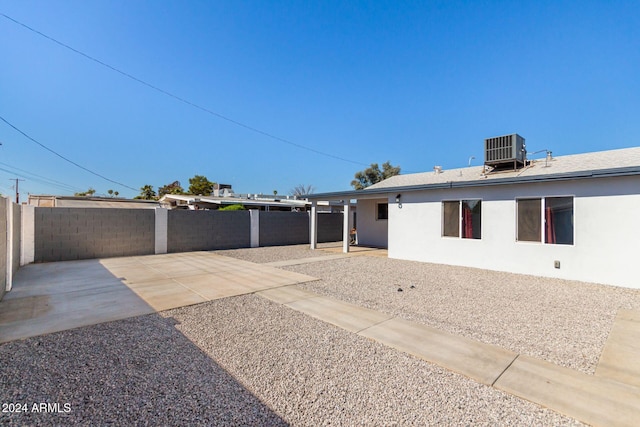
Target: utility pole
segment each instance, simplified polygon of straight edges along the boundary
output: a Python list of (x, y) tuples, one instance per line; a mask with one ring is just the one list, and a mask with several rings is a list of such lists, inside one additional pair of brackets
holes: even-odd
[(19, 204), (19, 181), (24, 181), (24, 179), (19, 179), (17, 178), (8, 180), (15, 181), (16, 201), (16, 203)]

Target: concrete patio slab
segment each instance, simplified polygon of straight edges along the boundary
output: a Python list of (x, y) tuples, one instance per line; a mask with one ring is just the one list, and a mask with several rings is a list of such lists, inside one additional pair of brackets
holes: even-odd
[(393, 316), (331, 298), (322, 296), (318, 296), (312, 298), (304, 299), (287, 303), (284, 305), (299, 311), (352, 332), (357, 332), (391, 318)]
[(251, 293), (271, 288), (317, 280), (317, 278), (206, 252), (169, 254), (37, 264), (31, 264), (20, 269), (14, 279), (14, 287), (0, 302), (0, 343), (83, 326), (110, 321), (203, 302), (214, 299)]
[(125, 283), (133, 283), (145, 281), (152, 281), (166, 278), (167, 276), (157, 269), (137, 263), (118, 266), (108, 268), (109, 272), (117, 278)]
[(596, 375), (640, 387), (640, 312), (622, 309), (618, 311), (617, 316), (602, 353), (594, 375)]
[(420, 324), (397, 318), (394, 318), (363, 330), (359, 334), (387, 345), (467, 376), (487, 385), (492, 385), (495, 381), (509, 366), (518, 355), (514, 352), (460, 336), (454, 335)]
[(270, 300), (282, 304), (290, 303), (292, 302), (310, 298), (317, 297), (318, 295), (312, 292), (302, 289), (294, 284), (290, 286), (285, 286), (262, 291), (258, 292), (257, 294)]
[(252, 292), (248, 285), (245, 283), (234, 282), (217, 277), (215, 277), (210, 273), (201, 275), (184, 277), (185, 278), (175, 278), (174, 280), (189, 290), (201, 296), (206, 300), (210, 300), (237, 295), (247, 294)]
[(186, 262), (182, 260), (170, 260), (172, 261), (167, 261), (160, 264), (145, 264), (146, 267), (157, 271), (169, 277), (181, 277), (198, 274), (201, 270), (198, 265)]
[(60, 292), (52, 292), (41, 295), (15, 298), (9, 294), (0, 302), (0, 343), (53, 332), (146, 314), (154, 312), (153, 308), (122, 283), (112, 282), (106, 286), (98, 287), (94, 286), (89, 289)]
[(640, 388), (631, 386), (597, 376), (593, 376), (552, 364), (548, 362), (521, 355), (513, 363), (495, 383), (496, 388), (542, 405), (595, 426), (637, 426), (640, 420)]
[(137, 283), (128, 285), (130, 289), (134, 292), (155, 310), (160, 311), (199, 303), (207, 301), (205, 298), (180, 284), (172, 279), (165, 279), (157, 281)]

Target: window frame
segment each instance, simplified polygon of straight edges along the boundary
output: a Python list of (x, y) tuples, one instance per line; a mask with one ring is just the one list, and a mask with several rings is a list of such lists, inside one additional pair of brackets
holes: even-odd
[[(461, 226), (460, 222), (460, 200), (441, 200), (441, 237), (446, 238), (451, 238), (460, 239), (460, 231)], [(446, 221), (449, 217), (446, 210), (445, 205), (448, 204), (452, 204), (457, 203), (457, 222), (456, 235), (446, 234), (448, 229)]]
[[(441, 238), (448, 238), (470, 240), (482, 240), (483, 230), (482, 212), (483, 198), (466, 198), (462, 199), (449, 199), (441, 200)], [(467, 202), (478, 202), (480, 205), (480, 214), (479, 237), (477, 238), (470, 236), (464, 236), (464, 203)], [(451, 227), (448, 227), (446, 222), (449, 217), (447, 214), (445, 206), (447, 204), (452, 204), (457, 203), (457, 234), (455, 235), (446, 234)]]
[[(575, 215), (576, 211), (575, 200), (575, 195), (555, 195), (553, 196), (541, 196), (516, 198), (515, 217), (515, 241), (518, 243), (527, 243), (549, 245), (575, 246), (576, 229), (575, 224)], [(546, 230), (546, 217), (547, 199), (571, 199), (571, 243), (567, 243), (547, 242), (548, 238)], [(520, 216), (518, 204), (522, 200), (540, 200), (540, 209), (538, 213), (539, 217), (539, 236), (538, 240), (519, 240), (519, 228)]]

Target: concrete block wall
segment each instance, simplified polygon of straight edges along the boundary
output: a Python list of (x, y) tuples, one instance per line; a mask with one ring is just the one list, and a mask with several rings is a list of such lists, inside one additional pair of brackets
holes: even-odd
[(6, 199), (1, 197), (0, 198), (0, 298), (1, 300), (6, 291), (7, 281), (8, 276), (7, 272), (11, 268), (8, 264), (9, 259), (8, 257), (9, 245), (7, 232), (8, 216)]
[(309, 214), (305, 212), (262, 211), (259, 213), (259, 242), (260, 246), (270, 246), (300, 244), (309, 243)]
[[(323, 213), (317, 215), (317, 239), (319, 243), (342, 241), (343, 237), (343, 225), (344, 219), (342, 213)], [(308, 240), (304, 243), (308, 243)]]
[[(310, 218), (308, 212), (297, 212), (261, 211), (259, 215), (259, 246), (270, 246), (300, 244), (307, 244), (310, 242), (309, 237)], [(318, 243), (327, 242), (341, 241), (342, 237), (343, 217), (342, 213), (318, 214)]]
[(249, 211), (214, 211), (170, 210), (168, 214), (167, 241), (167, 252), (182, 252), (204, 250), (242, 248), (251, 247), (251, 220)]
[(143, 209), (68, 208), (45, 208), (39, 207), (35, 209), (34, 227), (35, 231), (34, 254), (34, 262), (42, 262), (151, 254), (155, 253), (155, 216), (153, 210)]
[[(160, 253), (240, 248), (309, 243), (309, 214), (296, 212), (242, 211), (194, 211), (188, 210), (97, 208), (51, 208), (27, 206), (14, 207), (14, 217), (20, 218), (22, 230), (14, 235), (21, 236), (21, 243), (14, 242), (14, 250), (21, 254), (13, 259), (13, 271), (17, 270), (18, 260), (23, 266), (32, 262), (45, 262)], [(338, 241), (342, 239), (342, 214), (318, 214), (318, 242)]]

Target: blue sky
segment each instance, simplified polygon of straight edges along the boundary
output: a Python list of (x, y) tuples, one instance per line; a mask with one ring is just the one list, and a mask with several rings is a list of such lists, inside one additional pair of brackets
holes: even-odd
[[(400, 165), (404, 173), (466, 166), (471, 155), (476, 165), (483, 163), (483, 139), (515, 132), (526, 138), (529, 152), (547, 149), (558, 155), (640, 146), (640, 1), (511, 2), (507, 1), (350, 2), (338, 1), (54, 1), (0, 1), (0, 12), (73, 48), (215, 114), (191, 106), (126, 77), (0, 16), (0, 116), (34, 139), (85, 168), (127, 186), (116, 185), (62, 160), (0, 121), (0, 193), (13, 194), (11, 178), (19, 177), (21, 194), (69, 194), (92, 187), (101, 195), (111, 188), (130, 198), (146, 183), (156, 187), (178, 180), (187, 188), (189, 178), (200, 173), (215, 182), (232, 184), (237, 193), (286, 193), (298, 184), (313, 185), (317, 192), (348, 190), (354, 173), (372, 162)], [(264, 133), (259, 133), (225, 120), (217, 114)]]

